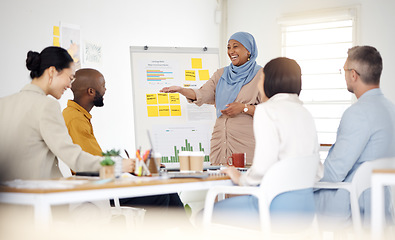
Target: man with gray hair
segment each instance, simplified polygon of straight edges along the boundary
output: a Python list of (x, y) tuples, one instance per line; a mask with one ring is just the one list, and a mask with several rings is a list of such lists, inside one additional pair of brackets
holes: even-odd
[[(364, 162), (387, 157), (395, 157), (395, 105), (384, 97), (379, 85), (382, 68), (382, 58), (376, 48), (369, 46), (356, 46), (348, 50), (348, 57), (344, 65), (345, 77), (348, 91), (354, 93), (358, 101), (346, 110), (343, 115), (338, 129), (336, 141), (331, 148), (324, 163), (324, 177), (320, 180), (323, 182), (351, 182), (354, 175), (359, 166)], [(322, 223), (324, 227), (345, 226), (350, 223), (351, 217), (349, 192), (342, 190), (329, 190), (323, 189), (315, 192), (318, 220)], [(370, 190), (366, 190), (361, 196), (359, 200), (362, 220), (364, 224), (369, 224), (371, 206), (370, 199)], [(390, 199), (388, 195), (386, 197), (386, 211), (387, 219), (391, 217), (390, 204)]]

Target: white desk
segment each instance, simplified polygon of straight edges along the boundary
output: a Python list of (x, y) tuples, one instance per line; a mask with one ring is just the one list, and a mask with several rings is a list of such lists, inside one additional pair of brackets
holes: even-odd
[(21, 189), (6, 187), (0, 187), (0, 202), (4, 203), (28, 205), (32, 205), (34, 209), (35, 222), (43, 226), (48, 226), (52, 219), (51, 206), (65, 204), (82, 202), (86, 201), (107, 200), (113, 198), (119, 198), (136, 197), (163, 194), (172, 193), (183, 191), (204, 190), (216, 185), (232, 185), (231, 180), (227, 177), (211, 177), (204, 179), (196, 179), (192, 178), (184, 179), (175, 179), (139, 180), (130, 180), (120, 179), (112, 182), (101, 184), (95, 184), (93, 180), (88, 183), (79, 185), (69, 189)]
[(390, 169), (382, 170), (378, 169), (372, 171), (371, 186), (371, 233), (372, 239), (380, 239), (383, 237), (383, 233), (385, 221), (384, 202), (384, 187), (390, 185), (395, 185), (395, 169)]

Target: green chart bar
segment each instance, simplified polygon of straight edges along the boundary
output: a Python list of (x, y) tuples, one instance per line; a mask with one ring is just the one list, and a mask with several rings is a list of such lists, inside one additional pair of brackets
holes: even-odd
[(168, 157), (162, 157), (161, 162), (164, 163), (168, 163), (169, 161), (168, 162)]
[[(179, 151), (177, 148), (177, 146), (174, 146), (174, 156), (165, 157), (162, 157), (162, 163), (178, 163), (179, 161)], [(186, 138), (185, 141), (185, 146), (181, 146), (181, 151), (193, 151), (193, 148)], [(204, 152), (204, 148), (202, 147), (202, 143), (199, 143), (199, 151)], [(209, 155), (205, 155), (204, 158), (204, 162), (209, 162)], [(168, 158), (170, 157), (170, 159)]]
[(199, 144), (199, 151), (200, 151), (204, 152), (204, 148), (202, 148), (202, 144), (200, 142)]

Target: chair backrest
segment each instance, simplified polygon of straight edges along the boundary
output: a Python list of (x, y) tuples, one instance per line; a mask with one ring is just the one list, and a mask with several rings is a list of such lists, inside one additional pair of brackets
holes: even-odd
[(320, 160), (319, 156), (317, 153), (316, 155), (294, 158), (287, 159), (279, 161), (274, 164), (269, 169), (265, 174), (260, 185), (262, 195), (259, 197), (264, 197), (268, 206), (270, 206), (271, 201), (278, 195), (282, 193), (295, 190), (299, 190), (314, 187), (315, 177), (317, 173), (318, 164)]
[(355, 193), (358, 199), (361, 194), (367, 189), (371, 187), (371, 178), (372, 170), (375, 169), (386, 169), (395, 168), (395, 158), (383, 158), (381, 159), (380, 159), (369, 161), (364, 162), (356, 171), (355, 175), (354, 175), (352, 180), (352, 184), (356, 192)]

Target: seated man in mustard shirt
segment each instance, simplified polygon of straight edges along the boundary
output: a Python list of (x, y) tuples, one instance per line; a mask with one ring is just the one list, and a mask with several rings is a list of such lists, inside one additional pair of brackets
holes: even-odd
[[(81, 69), (78, 80), (73, 82), (73, 88), (74, 100), (68, 100), (67, 107), (63, 111), (63, 116), (70, 135), (72, 137), (73, 143), (80, 145), (83, 150), (92, 154), (93, 155), (102, 156), (102, 150), (97, 141), (94, 135), (90, 119), (91, 121), (92, 115), (88, 112), (95, 106), (100, 107), (104, 106), (103, 97), (106, 91), (104, 78), (98, 71), (87, 69)], [(90, 74), (84, 74), (83, 72), (86, 72)]]
[[(94, 155), (102, 156), (102, 151), (94, 135), (91, 121), (92, 115), (89, 113), (94, 106), (99, 107), (104, 106), (103, 96), (104, 96), (106, 90), (104, 77), (99, 71), (92, 69), (81, 69), (75, 72), (75, 79), (72, 85), (71, 89), (74, 95), (74, 100), (68, 100), (67, 106), (63, 111), (63, 116), (70, 135), (74, 143), (80, 145), (83, 150)], [(120, 199), (120, 204), (124, 206), (162, 207), (163, 208), (174, 207), (183, 208), (183, 205), (177, 193), (169, 194), (132, 198)]]

